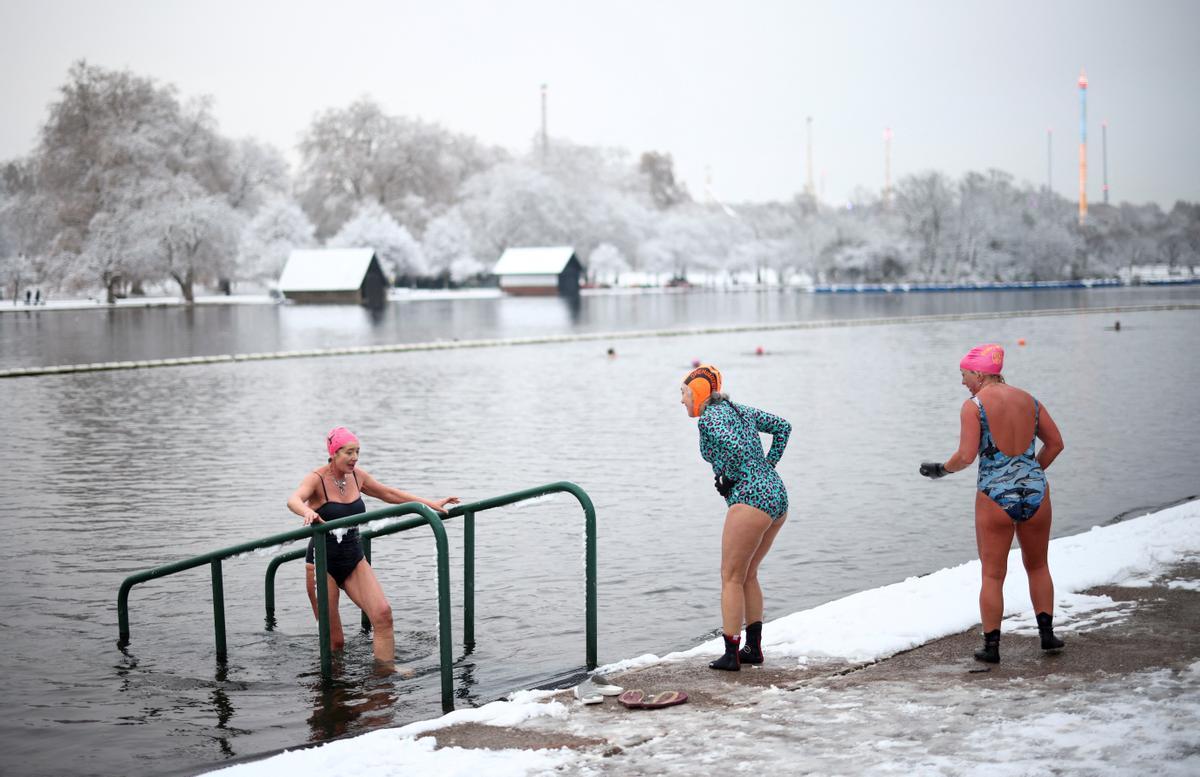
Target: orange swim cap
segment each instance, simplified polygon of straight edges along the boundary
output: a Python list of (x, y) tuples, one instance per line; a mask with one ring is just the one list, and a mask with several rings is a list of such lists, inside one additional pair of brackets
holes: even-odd
[(686, 376), (683, 382), (692, 391), (693, 399), (693, 416), (698, 417), (704, 404), (712, 394), (721, 391), (722, 377), (720, 371), (714, 366), (705, 364), (697, 367)]

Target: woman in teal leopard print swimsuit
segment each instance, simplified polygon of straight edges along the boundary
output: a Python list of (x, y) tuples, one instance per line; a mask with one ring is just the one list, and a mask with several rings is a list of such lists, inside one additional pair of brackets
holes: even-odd
[[(722, 536), (721, 593), (722, 627), (726, 653), (709, 666), (715, 670), (738, 671), (741, 663), (762, 664), (761, 640), (763, 596), (756, 572), (787, 518), (788, 490), (775, 470), (788, 442), (792, 424), (782, 418), (748, 406), (735, 404), (721, 392), (722, 374), (712, 365), (702, 365), (687, 375), (681, 388), (681, 401), (690, 416), (698, 419), (701, 455), (712, 466), (718, 492), (725, 498), (728, 507)], [(772, 443), (768, 452), (764, 453), (759, 432), (771, 434)], [(742, 623), (746, 623), (746, 645), (739, 650)]]

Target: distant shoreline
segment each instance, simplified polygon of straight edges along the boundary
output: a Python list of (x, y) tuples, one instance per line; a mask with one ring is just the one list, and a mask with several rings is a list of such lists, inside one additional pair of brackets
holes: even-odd
[[(778, 291), (820, 294), (887, 294), (1016, 291), (1200, 285), (1200, 277), (1155, 279), (1131, 283), (1118, 279), (1088, 279), (1068, 281), (1044, 281), (947, 284), (943, 283), (838, 283), (807, 286), (786, 286), (758, 284), (665, 286), (619, 286), (581, 289), (582, 296), (624, 295), (628, 294)], [(7, 313), (178, 307), (188, 305), (179, 296), (160, 295), (120, 299), (111, 304), (95, 298), (71, 298), (47, 300), (34, 304), (8, 300), (0, 300), (0, 313)], [(388, 302), (414, 302), (459, 299), (497, 299), (505, 296), (500, 289), (493, 287), (457, 289), (389, 289)], [(196, 297), (193, 305), (292, 304), (277, 297), (261, 294), (205, 295)]]

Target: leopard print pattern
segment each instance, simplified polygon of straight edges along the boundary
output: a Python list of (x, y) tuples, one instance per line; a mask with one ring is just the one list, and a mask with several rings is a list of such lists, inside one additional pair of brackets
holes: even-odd
[[(727, 505), (745, 504), (760, 510), (776, 521), (788, 511), (788, 496), (786, 487), (775, 469), (787, 445), (792, 425), (782, 418), (758, 409), (728, 401), (717, 401), (708, 403), (698, 419), (701, 457), (711, 464), (714, 475), (723, 475), (737, 482), (726, 498)], [(771, 449), (764, 454), (759, 432), (772, 435)]]

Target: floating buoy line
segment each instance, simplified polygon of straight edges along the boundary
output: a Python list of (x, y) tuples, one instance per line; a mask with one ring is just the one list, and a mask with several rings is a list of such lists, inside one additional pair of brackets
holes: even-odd
[(245, 362), (477, 348), (567, 343), (606, 340), (654, 338), (747, 332), (855, 327), (1050, 316), (1200, 310), (1200, 303), (1173, 303), (1169, 304), (988, 312), (984, 313), (938, 314), (877, 318), (860, 318), (840, 320), (795, 321), (683, 328), (488, 339), (436, 341), (239, 354), (229, 354), (0, 369), (0, 378), (12, 378)]

